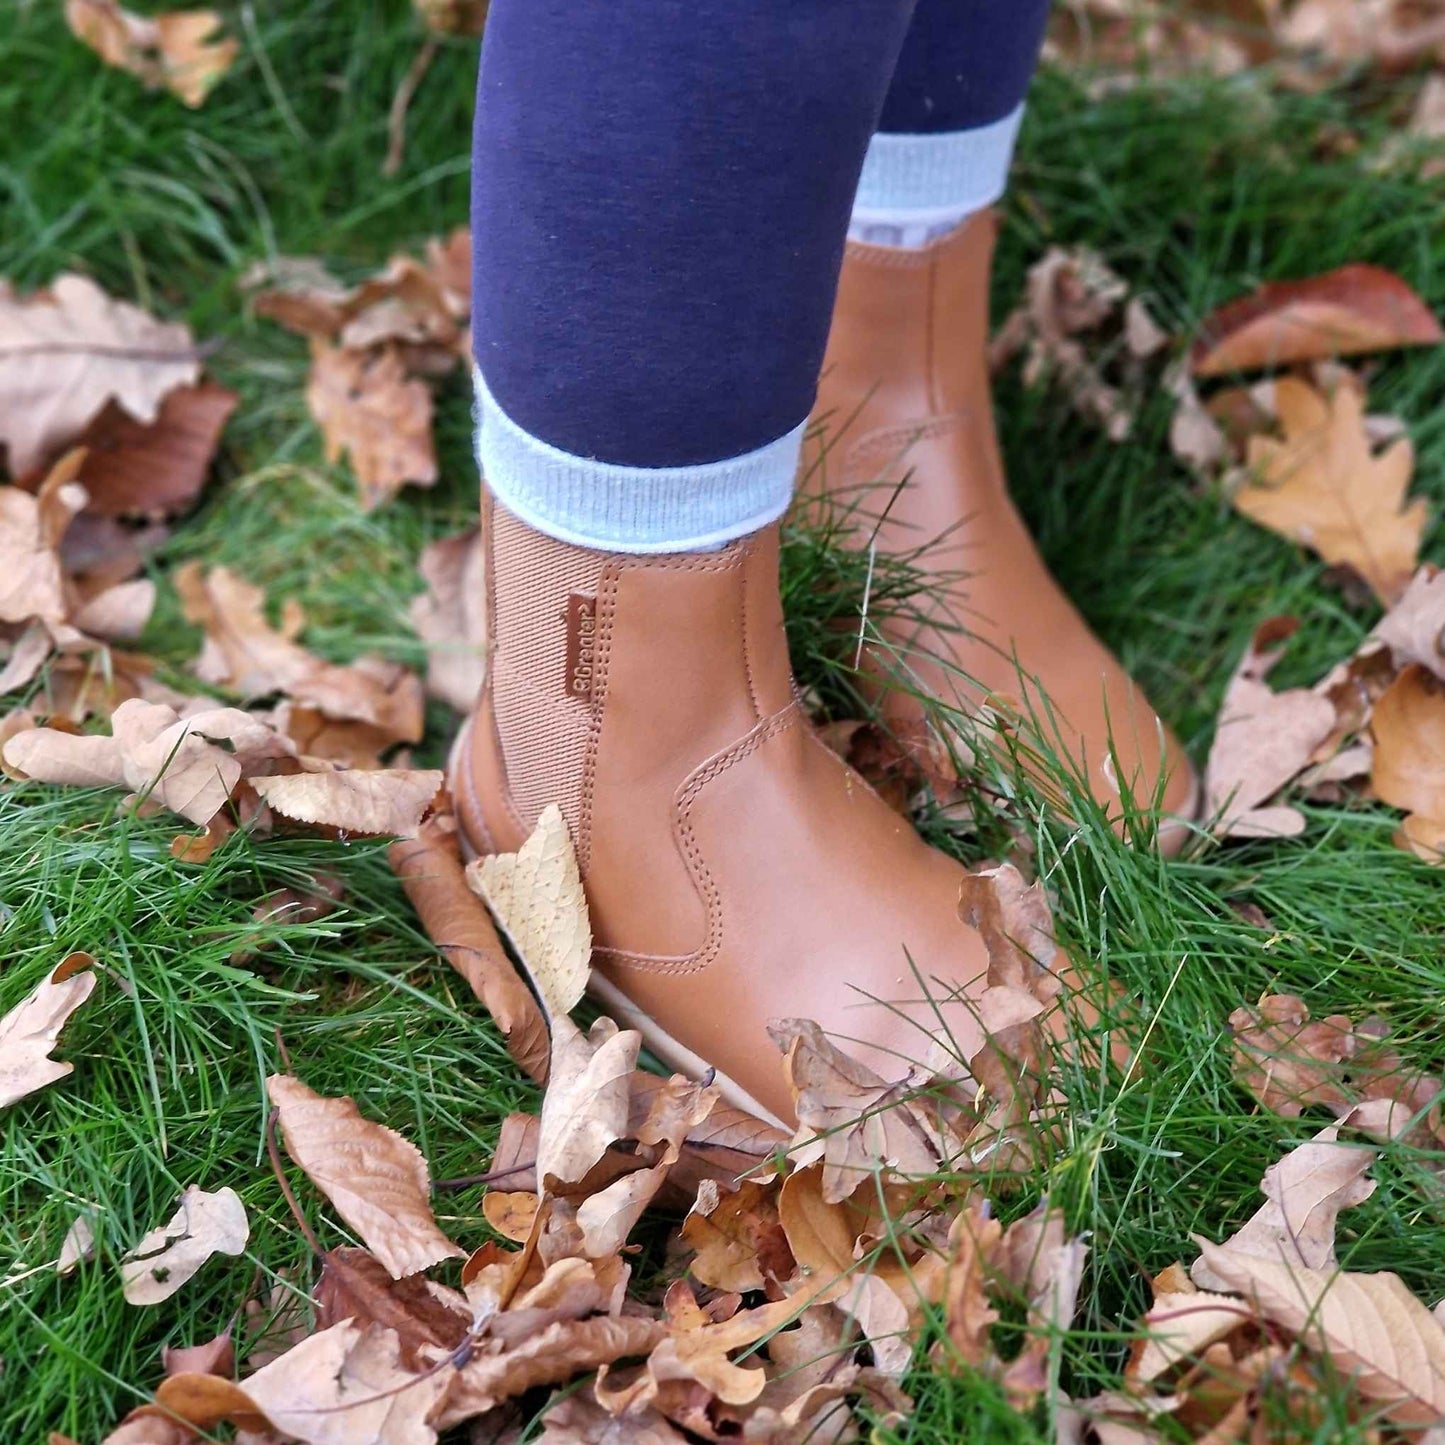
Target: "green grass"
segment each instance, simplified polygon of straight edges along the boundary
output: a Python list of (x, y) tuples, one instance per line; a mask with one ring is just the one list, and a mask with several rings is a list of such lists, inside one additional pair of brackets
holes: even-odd
[[(299, 1073), (416, 1139), (439, 1179), (479, 1169), (502, 1114), (532, 1099), (479, 1010), (419, 933), (378, 847), (235, 838), (202, 870), (171, 862), (167, 826), (126, 817), (114, 796), (8, 786), (0, 790), (0, 1009), (14, 1003), (70, 948), (94, 951), (107, 971), (61, 1047), (75, 1074), (0, 1116), (0, 1439), (28, 1444), (55, 1429), (89, 1443), (156, 1384), (160, 1345), (208, 1339), (260, 1288), (307, 1289), (310, 1264), (264, 1160), (264, 1078), (287, 1049)], [(250, 263), (276, 253), (319, 253), (350, 275), (464, 221), (474, 46), (444, 45), (412, 110), (406, 165), (393, 181), (380, 180), (387, 105), (420, 40), (401, 0), (336, 0), (316, 6), (257, 5), (232, 12), (246, 46), (237, 67), (198, 114), (107, 70), (65, 35), (55, 5), (14, 7), (0, 37), (0, 273), (27, 287), (71, 267), (193, 326), (218, 344), (212, 370), (243, 394), (208, 496), (156, 562), (156, 576), (192, 555), (227, 563), (308, 611), (307, 643), (337, 659), (368, 649), (420, 661), (405, 615), (421, 544), (468, 521), (475, 495), (465, 385), (448, 385), (440, 402), (441, 483), (366, 516), (343, 469), (324, 467), (302, 397), (304, 346), (245, 313), (234, 283)], [(1050, 1189), (1093, 1244), (1078, 1327), (1063, 1344), (1065, 1379), (1079, 1394), (1111, 1383), (1122, 1359), (1121, 1329), (1147, 1302), (1147, 1276), (1191, 1251), (1191, 1230), (1220, 1239), (1254, 1210), (1264, 1167), (1318, 1125), (1263, 1116), (1230, 1081), (1226, 1015), (1267, 988), (1298, 990), (1320, 1011), (1383, 1012), (1424, 1067), (1445, 1068), (1438, 1018), (1445, 909), (1438, 877), (1390, 845), (1393, 817), (1370, 805), (1314, 809), (1300, 841), (1206, 848), (1171, 865), (1124, 847), (1088, 815), (1074, 832), (1039, 821), (1026, 796), (1018, 806), (1076, 955), (1118, 982), (1153, 1028), (1148, 1068), (1128, 1087), (1074, 1075), (1066, 1149), (1008, 1208)], [(1001, 250), (996, 305), (1013, 304), (1026, 266), (1049, 243), (1094, 245), (1183, 332), (1208, 308), (1259, 280), (1367, 259), (1403, 272), (1438, 311), (1445, 306), (1445, 253), (1436, 195), (1404, 175), (1372, 173), (1317, 142), (1345, 124), (1376, 140), (1378, 94), (1276, 95), (1254, 78), (1121, 94), (1091, 105), (1065, 77), (1045, 75), (1032, 101)], [(1071, 417), (1057, 392), (1025, 392), (1012, 374), (999, 387), (1004, 442), (1015, 488), (1057, 574), (1202, 760), (1225, 677), (1256, 622), (1281, 611), (1306, 621), (1281, 672), (1312, 678), (1364, 634), (1374, 619), (1329, 588), (1318, 565), (1237, 517), (1168, 458), (1166, 400), (1152, 397), (1128, 446), (1114, 446)], [(254, 1226), (245, 1258), (212, 1263), (168, 1304), (142, 1311), (121, 1302), (114, 1260), (193, 1183), (240, 1190)], [(1343, 1221), (1340, 1255), (1350, 1267), (1396, 1269), (1429, 1302), (1445, 1294), (1445, 1218), (1407, 1150), (1387, 1150), (1377, 1194)], [(833, 638), (862, 587), (859, 561), (802, 534), (788, 543), (785, 585), (799, 673), (836, 707), (848, 697)], [(920, 1371), (908, 1440), (1045, 1440), (1048, 1422), (1015, 1417), (990, 1384)], [(1403, 414), (1419, 447), (1418, 489), (1445, 504), (1445, 351), (1387, 358), (1377, 366), (1371, 404)], [(265, 891), (321, 869), (340, 871), (349, 886), (344, 908), (314, 925), (257, 928), (251, 911)], [(99, 1211), (100, 1257), (61, 1281), (47, 1267), (78, 1210)], [(197, 643), (166, 586), (145, 646), (179, 668)], [(478, 1190), (439, 1195), (444, 1224), (461, 1238), (478, 1237)], [(328, 1243), (346, 1234), (309, 1190), (303, 1204)], [(451, 719), (437, 709), (424, 757), (439, 756)], [(1271, 919), (1264, 931), (1231, 909), (1247, 900)], [(980, 843), (934, 831), (972, 860)], [(1319, 1439), (1354, 1438), (1332, 1423)]]

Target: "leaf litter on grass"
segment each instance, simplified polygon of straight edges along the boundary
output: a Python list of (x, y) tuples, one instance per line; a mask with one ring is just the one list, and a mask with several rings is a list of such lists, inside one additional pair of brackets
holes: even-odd
[[(618, 1031), (559, 1027), (557, 1097), (546, 1122), (513, 1115), (497, 1148), (501, 1178), (481, 1206), (501, 1235), (469, 1256), (459, 1293), (419, 1272), (399, 1280), (368, 1248), (319, 1251), (313, 1322), (288, 1324), (291, 1364), (264, 1381), (255, 1357), (243, 1382), (199, 1357), (165, 1397), (198, 1420), (234, 1419), (266, 1441), (265, 1408), (285, 1412), (286, 1439), (430, 1440), (441, 1420), (482, 1405), (500, 1426), (519, 1391), (600, 1374), (545, 1411), (544, 1439), (653, 1438), (845, 1439), (854, 1404), (874, 1419), (908, 1409), (895, 1379), (929, 1320), (939, 1368), (992, 1375), (1021, 1409), (1043, 1397), (1064, 1406), (1052, 1348), (1071, 1317), (1086, 1250), (1047, 1204), (1004, 1227), (981, 1192), (983, 1172), (1003, 1192), (1050, 1154), (1061, 1105), (1048, 1077), (1061, 1038), (1086, 1058), (1092, 1043), (1037, 964), (1050, 957), (1046, 911), (1042, 926), (1014, 913), (997, 939), (1029, 938), (1025, 950), (998, 950), (987, 1048), (905, 1092), (866, 1076), (802, 1019), (781, 1030), (804, 1121), (795, 1142), (733, 1115), (698, 1085), (636, 1073)], [(1212, 1298), (1181, 1311), (1212, 1320), (1208, 1336), (1148, 1375), (1161, 1389), (1127, 1410), (1115, 1396), (1091, 1413), (1098, 1430), (1127, 1416), (1146, 1439), (1160, 1398), (1189, 1434), (1253, 1419), (1271, 1388), (1320, 1387), (1324, 1362), (1370, 1361), (1368, 1340), (1281, 1334), (1259, 1280), (1231, 1290), (1221, 1276)], [(1381, 745), (1381, 700), (1399, 685), (1407, 719), (1420, 712), (1418, 667), (1438, 677), (1439, 633), (1430, 569), (1421, 569), (1367, 646), (1306, 694), (1330, 704), (1330, 729), (1277, 784), (1255, 778), (1256, 813), (1296, 780), (1308, 796), (1338, 798), (1359, 787)], [(1056, 255), (1039, 278), (1038, 373), (1069, 377), (1080, 409), (1110, 430), (1123, 427), (1168, 339), (1100, 263)], [(418, 276), (440, 253), (352, 287), (302, 298), (320, 320), (301, 330), (364, 368), (396, 361), (408, 386), (457, 364), (466, 268), (451, 265), (448, 300)], [(265, 820), (258, 794), (291, 792), (294, 812), (316, 816), (314, 794), (356, 791), (336, 762), (373, 768), (406, 737), (376, 737), (373, 716), (326, 715), (302, 680), (327, 665), (309, 656), (274, 689), (252, 694), (239, 669), (200, 679), (249, 703), (280, 695), (266, 722), (290, 761), (235, 792), (206, 828)], [(516, 980), (489, 916), (466, 887), (442, 802), (395, 854), (443, 950), (490, 1008), (508, 1000), (510, 1042), (543, 1073), (547, 1041), (535, 1003)], [(174, 420), (175, 482), (149, 500), (131, 488), (160, 435), (111, 402), (68, 442), (113, 447), (136, 458), (73, 522), (91, 552), (107, 521), (169, 516), (189, 505), (215, 443), (213, 422)], [(1266, 1179), (1263, 1240), (1305, 1240), (1311, 1267), (1369, 1152), (1328, 1137), (1300, 1147), (1348, 1153), (1352, 1181), (1332, 1187), (1333, 1169), (1289, 1154)], [(426, 617), (433, 662), (455, 648), (458, 669), (434, 668), (433, 693), (464, 708), (480, 681), (479, 554), (463, 534), (437, 577)], [(682, 1236), (697, 1250), (689, 1279), (638, 1291), (631, 1233), (661, 1207), (688, 1210)], [(1383, 1140), (1428, 1117), (1418, 1086), (1354, 1102), (1353, 1127)], [(1249, 389), (1252, 420), (1237, 439), (1198, 403), (1223, 442), (1214, 464), (1242, 463), (1232, 444), (1281, 427), (1275, 380)], [(294, 661), (300, 622), (293, 606), (272, 629), (258, 593), (248, 611), (274, 637), (247, 639)], [(146, 1444), (195, 1438), (171, 1416), (144, 1414), (111, 1438)], [(1314, 371), (1298, 378), (1330, 406), (1348, 374)], [(1028, 1319), (1023, 1349), (1000, 1348), (997, 1314)], [(1361, 383), (1358, 429), (1371, 451), (1393, 441), (1364, 410)], [(1257, 1333), (1213, 1332), (1212, 1310), (1253, 1319)], [(371, 471), (365, 419), (343, 419), (359, 437), (352, 468)], [(1390, 762), (1381, 777), (1432, 775), (1427, 761)], [(157, 783), (136, 765), (111, 781), (149, 793)], [(1387, 703), (1382, 732), (1411, 748), (1415, 722), (1397, 728)], [(605, 1115), (582, 1130), (561, 1127), (596, 1100)], [(1170, 1298), (1195, 1290), (1181, 1269), (1165, 1281)], [(163, 427), (178, 386), (161, 401), (153, 427)], [(392, 485), (361, 478), (364, 494), (376, 499)], [(1431, 816), (1409, 801), (1405, 831)], [(1024, 886), (1000, 876), (985, 897)], [(377, 831), (405, 831), (395, 816), (382, 816)], [(544, 911), (565, 906), (558, 892), (539, 899)], [(515, 926), (536, 948), (547, 932)], [(173, 694), (178, 722), (194, 700)], [(1132, 1078), (1128, 1046), (1115, 1070)]]
[[(588, 932), (581, 892), (566, 886), (565, 836), (554, 821), (537, 833), (530, 861), (502, 859), (503, 899), (534, 976), (553, 977), (553, 1064), (539, 1124), (505, 1129), (481, 1211), (501, 1235), (465, 1253), (437, 1228), (425, 1160), (401, 1135), (365, 1119), (350, 1100), (324, 1098), (290, 1075), (269, 1082), (288, 1152), (366, 1244), (322, 1250), (304, 1216), (297, 1219), (318, 1254), (312, 1330), (236, 1379), (223, 1367), (172, 1371), (106, 1442), (142, 1441), (145, 1421), (183, 1442), (229, 1421), (255, 1444), (433, 1445), (439, 1431), (473, 1421), (498, 1431), (521, 1424), (521, 1399), (565, 1387), (542, 1413), (542, 1441), (733, 1438), (767, 1441), (856, 1438), (856, 1410), (875, 1422), (905, 1417), (913, 1406), (901, 1383), (920, 1341), (931, 1337), (934, 1369), (993, 1378), (1021, 1411), (1048, 1397), (1065, 1440), (1164, 1439), (1160, 1421), (1201, 1440), (1243, 1439), (1282, 1394), (1309, 1420), (1327, 1377), (1346, 1377), (1351, 1408), (1393, 1443), (1445, 1417), (1445, 1326), (1391, 1274), (1340, 1270), (1335, 1255), (1336, 1217), (1370, 1195), (1376, 1147), (1343, 1140), (1357, 1101), (1304, 1082), (1302, 1103), (1335, 1107), (1341, 1118), (1265, 1172), (1263, 1208), (1221, 1245), (1202, 1241), (1191, 1271), (1175, 1264), (1158, 1276), (1119, 1389), (1073, 1402), (1062, 1392), (1050, 1344), (1070, 1327), (1089, 1251), (1046, 1199), (1005, 1226), (984, 1187), (1007, 1188), (1006, 1175), (977, 1173), (966, 1161), (988, 1075), (959, 1067), (883, 1102), (903, 1129), (861, 1175), (828, 1161), (808, 1120), (857, 1109), (856, 1090), (875, 1086), (852, 1061), (801, 1023), (785, 1034), (801, 1123), (796, 1140), (764, 1131), (745, 1161), (690, 1176), (679, 1200), (683, 1158), (722, 1110), (715, 1086), (636, 1072), (637, 1039), (604, 1019), (583, 1035), (559, 1006), (578, 995), (568, 940)], [(1005, 868), (977, 876), (970, 908), (985, 921), (995, 988), (1025, 990), (1069, 974), (1040, 891)], [(1368, 1090), (1405, 1069), (1376, 1023), (1331, 1019), (1313, 1029), (1301, 1005), (1262, 1004), (1298, 1047)], [(635, 1275), (637, 1227), (664, 1198), (686, 1207), (667, 1281), (646, 1284)], [(1243, 1010), (1235, 1021), (1243, 1082), (1284, 1108), (1258, 1058), (1276, 1047)], [(1025, 1320), (1022, 1342), (1004, 1349), (996, 1328), (1005, 1309)], [(459, 1290), (428, 1275), (436, 1263), (464, 1255)], [(800, 1071), (798, 1047), (818, 1062)]]

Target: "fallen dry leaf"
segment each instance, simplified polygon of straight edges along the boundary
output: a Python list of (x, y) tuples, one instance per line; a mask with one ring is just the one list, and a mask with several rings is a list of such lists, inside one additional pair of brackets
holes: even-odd
[(100, 515), (160, 517), (186, 512), (199, 496), (224, 428), (239, 401), (237, 393), (205, 380), (198, 385), (177, 387), (164, 398), (153, 423), (142, 424), (111, 401), (76, 440), (87, 451), (78, 479), (88, 493), (87, 511)]
[(767, 1030), (785, 1056), (785, 1068), (799, 1126), (790, 1155), (797, 1170), (821, 1159), (823, 1196), (830, 1204), (846, 1199), (863, 1180), (871, 1176), (880, 1162), (901, 1176), (933, 1174), (939, 1166), (938, 1152), (926, 1127), (906, 1103), (911, 1090), (904, 1084), (890, 1084), (834, 1046), (815, 1022), (805, 1019), (775, 1020)]
[(571, 1011), (582, 998), (590, 969), (592, 945), (590, 924), (573, 844), (559, 806), (551, 803), (542, 813), (533, 832), (516, 854), (492, 854), (467, 866), (467, 879), (475, 891), (484, 899), (524, 965), (547, 1012), (554, 1022)]
[(349, 1097), (325, 1098), (289, 1075), (271, 1075), (267, 1082), (268, 1094), (279, 1115), (282, 1138), (291, 1157), (335, 1207), (396, 1280), (449, 1258), (465, 1258), (465, 1253), (438, 1230), (429, 1204), (430, 1180), (426, 1162), (417, 1149), (391, 1129), (364, 1118)]
[(49, 1057), (66, 1022), (91, 994), (97, 981), (90, 954), (74, 953), (64, 958), (36, 988), (22, 1001), (0, 1019), (0, 1109), (6, 1108), (23, 1098), (72, 1073), (74, 1064), (56, 1061)]
[(1154, 1303), (1141, 1322), (1142, 1336), (1135, 1342), (1124, 1373), (1126, 1382), (1136, 1387), (1151, 1385), (1162, 1375), (1190, 1357), (1202, 1354), (1209, 1345), (1233, 1333), (1254, 1317), (1248, 1306), (1235, 1296), (1192, 1290), (1185, 1292), (1156, 1291)]
[(488, 8), (486, 0), (413, 0), (414, 7), (429, 29), (439, 34), (468, 36), (481, 34)]
[(1291, 1331), (1313, 1347), (1324, 1351), (1342, 1373), (1353, 1375), (1356, 1388), (1388, 1418), (1405, 1424), (1432, 1425), (1445, 1418), (1445, 1330), (1394, 1274), (1311, 1270), (1299, 1264), (1247, 1255), (1200, 1240), (1201, 1253), (1212, 1275), (1252, 1301), (1263, 1317)]
[(1445, 829), (1445, 683), (1418, 663), (1407, 666), (1375, 705), (1370, 725), (1374, 748), (1371, 782), (1374, 793), (1388, 804), (1407, 810), (1405, 843), (1432, 848)]
[(1215, 816), (1215, 831), (1228, 837), (1296, 836), (1306, 825), (1303, 815), (1287, 805), (1268, 805), (1279, 791), (1302, 772), (1334, 729), (1337, 714), (1331, 701), (1308, 689), (1296, 688), (1277, 693), (1268, 688), (1267, 675), (1283, 653), (1282, 645), (1298, 627), (1292, 618), (1273, 618), (1259, 625), (1226, 690), (1206, 768), (1204, 788), (1206, 813)]
[(616, 1141), (628, 1136), (630, 1082), (642, 1040), (634, 1030), (619, 1031), (609, 1018), (598, 1018), (584, 1036), (563, 1013), (552, 1018), (553, 1049), (548, 1088), (543, 1099), (537, 1149), (537, 1177), (546, 1191), (558, 1184), (580, 1182)]
[(432, 403), (429, 391), (421, 381), (409, 379), (394, 346), (360, 353), (314, 341), (313, 360), (306, 393), (308, 405), (323, 434), (327, 461), (334, 462), (344, 453), (349, 454), (365, 508), (372, 508), (386, 502), (405, 484), (431, 486), (437, 479), (437, 468), (431, 432)]
[(303, 823), (335, 829), (347, 835), (408, 837), (414, 835), (445, 777), (437, 770), (384, 769), (373, 770), (337, 769), (311, 759), (312, 771), (247, 779), (274, 812)]
[(504, 948), (485, 906), (468, 885), (453, 819), (446, 815), (435, 815), (422, 823), (415, 837), (393, 843), (387, 855), (427, 935), (487, 1009), (506, 1040), (512, 1056), (530, 1077), (540, 1083), (547, 1079), (549, 1044), (545, 1019)]
[(949, 1234), (950, 1253), (944, 1287), (944, 1337), (948, 1344), (936, 1347), (934, 1358), (942, 1362), (960, 1362), (977, 1369), (992, 1355), (990, 1331), (1000, 1317), (990, 1301), (986, 1282), (1003, 1234), (999, 1220), (990, 1216), (983, 1200), (976, 1200), (956, 1215)]
[(997, 371), (1020, 350), (1026, 350), (1024, 382), (1032, 387), (1048, 376), (1057, 377), (1078, 413), (1101, 426), (1112, 441), (1123, 441), (1133, 427), (1133, 402), (1103, 374), (1080, 338), (1114, 321), (1124, 326), (1131, 354), (1138, 360), (1137, 346), (1142, 343), (1146, 352), (1157, 348), (1160, 332), (1139, 303), (1126, 311), (1129, 287), (1096, 253), (1086, 248), (1052, 248), (1029, 269), (1025, 300), (1002, 324), (989, 347), (989, 369)]
[(95, 1236), (90, 1216), (82, 1214), (75, 1218), (64, 1237), (55, 1267), (57, 1274), (63, 1276), (70, 1274), (83, 1262), (94, 1256)]
[(733, 1187), (707, 1179), (698, 1188), (694, 1204), (682, 1223), (681, 1238), (696, 1251), (689, 1270), (703, 1284), (720, 1290), (742, 1292), (764, 1289), (768, 1283), (790, 1275), (794, 1261), (779, 1219), (775, 1184), (754, 1179), (742, 1179)]
[(241, 1199), (229, 1186), (211, 1194), (194, 1185), (187, 1188), (171, 1221), (147, 1233), (120, 1262), (124, 1296), (129, 1303), (142, 1306), (161, 1303), (177, 1292), (215, 1254), (237, 1255), (243, 1252), (249, 1238), (249, 1224)]
[[(1338, 1212), (1360, 1203), (1375, 1191), (1375, 1181), (1363, 1176), (1378, 1155), (1375, 1150), (1338, 1143), (1338, 1126), (1331, 1125), (1266, 1169), (1260, 1186), (1268, 1202), (1222, 1246), (1233, 1252), (1323, 1271), (1336, 1268), (1335, 1237)], [(1200, 1259), (1191, 1268), (1191, 1278), (1202, 1289), (1231, 1288)]]
[(35, 619), (59, 625), (68, 618), (73, 606), (59, 549), (71, 521), (86, 505), (87, 495), (75, 479), (83, 462), (84, 454), (73, 450), (57, 463), (34, 496), (18, 487), (0, 487), (0, 587), (0, 621), (20, 623)]
[(241, 776), (247, 752), (256, 757), (284, 755), (286, 744), (269, 728), (238, 709), (213, 708), (182, 719), (170, 706), (133, 699), (122, 703), (112, 715), (112, 736), (80, 735), (44, 727), (17, 734), (4, 745), (4, 758), (10, 766), (26, 776), (44, 782), (94, 787), (122, 785), (199, 825), (206, 825), (227, 802)]
[(1430, 310), (1409, 285), (1389, 271), (1368, 264), (1354, 264), (1302, 280), (1266, 283), (1248, 295), (1227, 303), (1204, 320), (1190, 356), (1193, 374), (1206, 377), (1409, 346), (1438, 344), (1445, 335)]
[(0, 442), (6, 443), (11, 476), (24, 479), (46, 465), (61, 448), (70, 445), (112, 399), (136, 421), (154, 423), (162, 400), (178, 386), (196, 384), (200, 371), (198, 355), (186, 326), (159, 322), (137, 307), (108, 297), (91, 279), (69, 272), (56, 278), (49, 288), (22, 299), (0, 286)]
[(302, 1341), (286, 1353), (237, 1385), (210, 1375), (181, 1375), (165, 1380), (156, 1392), (155, 1406), (144, 1408), (177, 1416), (204, 1431), (226, 1421), (251, 1430), (271, 1428), (307, 1445), (434, 1445), (436, 1432), (431, 1423), (455, 1378), (450, 1367), (419, 1372), (401, 1366), (396, 1332), (374, 1324), (363, 1329), (349, 1320)]
[(446, 1354), (459, 1347), (471, 1324), (471, 1312), (464, 1298), (417, 1273), (398, 1280), (368, 1251), (351, 1246), (330, 1250), (323, 1256), (321, 1276), (314, 1290), (317, 1329), (323, 1330), (348, 1319), (363, 1328), (376, 1324), (397, 1332), (401, 1364), (410, 1369), (421, 1369), (426, 1362), (422, 1353), (429, 1348)]
[(1252, 520), (1312, 549), (1328, 563), (1350, 567), (1388, 605), (1400, 596), (1414, 571), (1428, 511), (1425, 499), (1405, 500), (1414, 465), (1413, 448), (1405, 437), (1375, 455), (1363, 423), (1363, 400), (1353, 387), (1339, 386), (1327, 397), (1299, 379), (1284, 376), (1274, 384), (1283, 440), (1254, 436), (1247, 451), (1251, 477), (1233, 494), (1234, 507)]
[(620, 1254), (645, 1209), (659, 1193), (689, 1133), (707, 1118), (719, 1099), (716, 1086), (704, 1087), (675, 1075), (654, 1095), (648, 1117), (635, 1131), (638, 1144), (664, 1150), (657, 1163), (622, 1176), (589, 1196), (577, 1208), (577, 1222), (588, 1258), (603, 1259)]
[(161, 1354), (163, 1369), (167, 1375), (188, 1374), (207, 1374), (228, 1378), (233, 1375), (235, 1367), (235, 1351), (231, 1328), (227, 1327), (222, 1333), (201, 1344), (184, 1347), (163, 1346)]
[(213, 10), (181, 10), (141, 16), (123, 9), (113, 0), (66, 0), (65, 17), (71, 32), (111, 66), (127, 71), (151, 89), (166, 87), (189, 107), (197, 108), (232, 65), (240, 48), (235, 38), (215, 38), (222, 23), (221, 16)]
[(411, 603), (411, 623), (428, 649), (427, 692), (462, 713), (470, 711), (484, 680), (486, 653), (484, 630), (484, 555), (477, 527), (430, 543), (423, 549), (418, 566), (428, 590)]
[(1352, 1103), (1344, 1089), (1344, 1065), (1356, 1048), (1351, 1019), (1339, 1014), (1312, 1021), (1308, 1007), (1295, 995), (1264, 994), (1253, 1008), (1243, 1007), (1230, 1014), (1229, 1022), (1234, 1038), (1234, 1076), (1266, 1108), (1286, 1118), (1297, 1118), (1305, 1107), (1321, 1104), (1341, 1113)]
[(1396, 670), (1414, 662), (1426, 668), (1445, 682), (1445, 572), (1427, 564), (1415, 576), (1399, 599), (1376, 626), (1370, 636), (1388, 645)]
[(555, 1321), (502, 1354), (478, 1354), (460, 1369), (437, 1422), (443, 1428), (466, 1420), (541, 1385), (555, 1385), (618, 1360), (644, 1356), (668, 1336), (664, 1325), (650, 1318), (600, 1316), (592, 1319)]

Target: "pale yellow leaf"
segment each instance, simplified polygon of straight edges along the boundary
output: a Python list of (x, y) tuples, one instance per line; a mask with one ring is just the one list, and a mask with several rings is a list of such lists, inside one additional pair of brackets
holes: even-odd
[(590, 969), (592, 935), (574, 846), (559, 806), (550, 803), (542, 813), (532, 834), (516, 854), (491, 854), (468, 867), (468, 881), (485, 900), (520, 957), (551, 1019), (567, 1014), (583, 998)]

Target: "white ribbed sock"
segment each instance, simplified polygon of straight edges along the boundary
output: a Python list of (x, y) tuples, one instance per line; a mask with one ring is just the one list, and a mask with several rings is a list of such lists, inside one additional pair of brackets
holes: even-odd
[(876, 133), (871, 140), (860, 179), (848, 232), (850, 240), (876, 245), (918, 249), (963, 223), (968, 217), (997, 201), (1004, 191), (1023, 112), (1023, 104), (996, 122), (969, 130), (928, 134)]
[(477, 415), (476, 452), (483, 478), (496, 499), (522, 522), (560, 541), (602, 551), (647, 554), (714, 551), (777, 520), (790, 504), (805, 423), (753, 452), (708, 463), (670, 467), (641, 467), (610, 463), (568, 453), (525, 431), (499, 407), (478, 368), (474, 370)]

